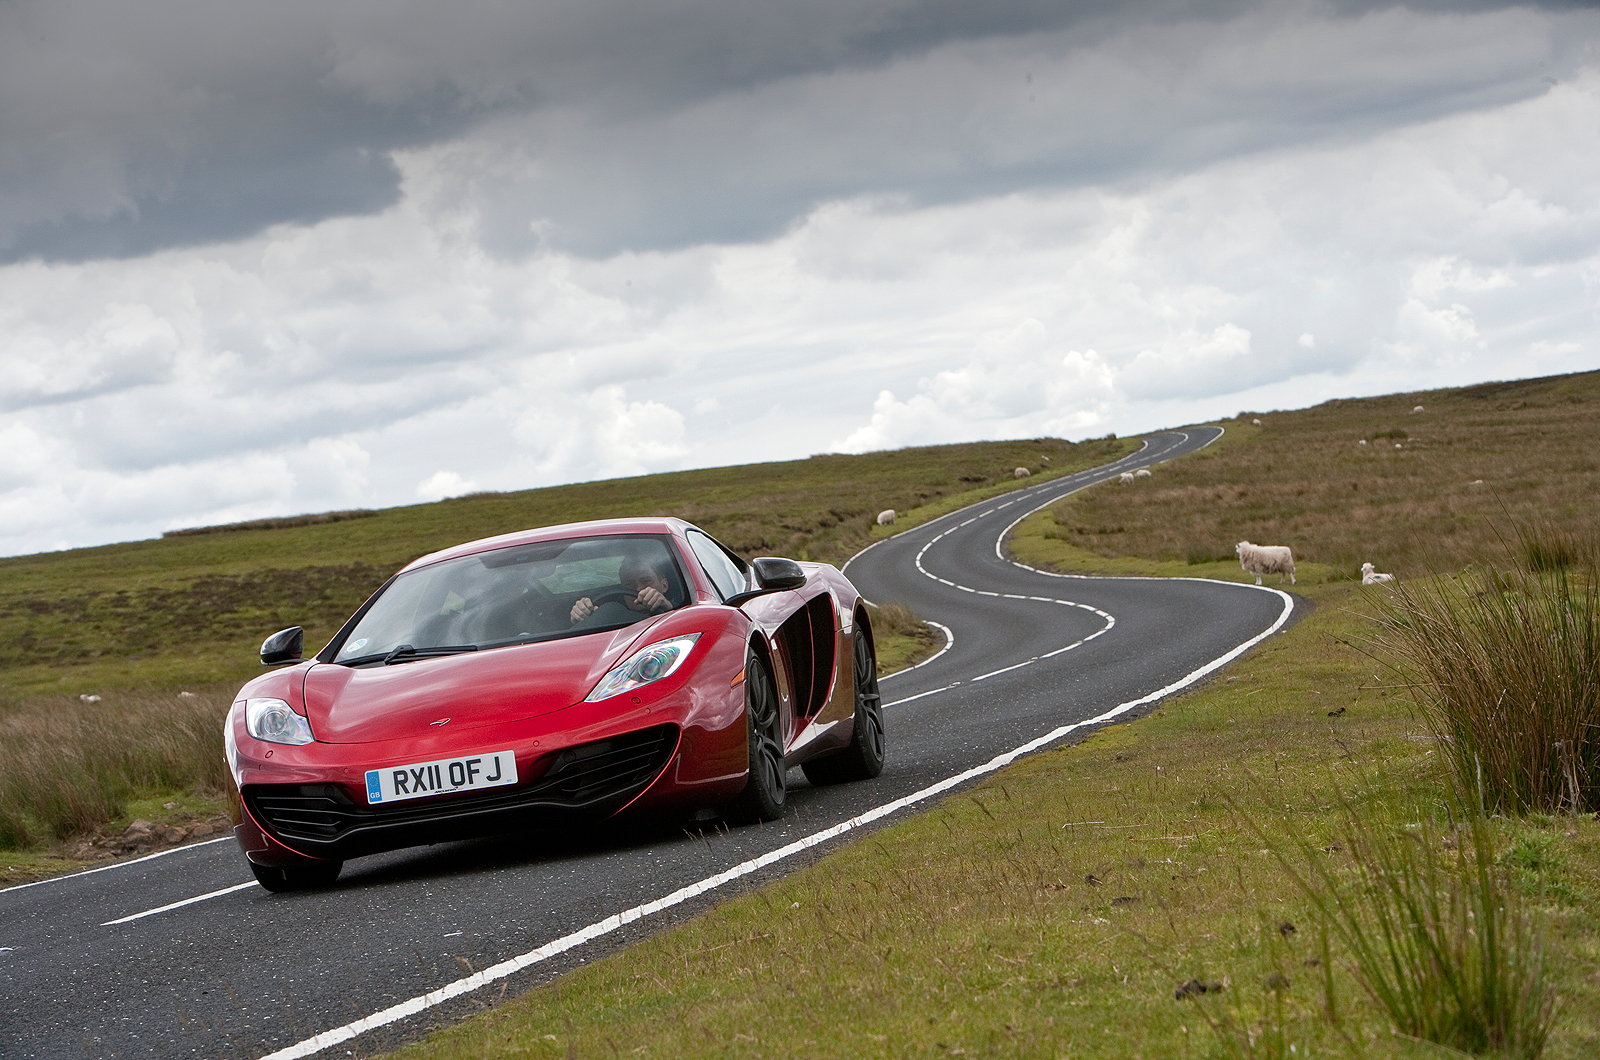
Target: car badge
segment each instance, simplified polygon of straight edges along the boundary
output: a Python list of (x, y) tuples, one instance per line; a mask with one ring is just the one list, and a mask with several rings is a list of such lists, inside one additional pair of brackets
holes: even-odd
[(429, 722), (430, 726), (442, 726), (447, 724), (451, 719), (449, 716), (435, 721)]

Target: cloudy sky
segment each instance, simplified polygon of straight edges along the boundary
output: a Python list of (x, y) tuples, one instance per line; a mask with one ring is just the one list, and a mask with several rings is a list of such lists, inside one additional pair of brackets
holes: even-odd
[(1001, 0), (533, 0), (306, 2), (0, 0), (0, 453), (0, 555), (156, 536), (162, 529), (684, 468), (985, 438), (1120, 434), (1329, 399), (1600, 367), (1600, 13), (1590, 4)]

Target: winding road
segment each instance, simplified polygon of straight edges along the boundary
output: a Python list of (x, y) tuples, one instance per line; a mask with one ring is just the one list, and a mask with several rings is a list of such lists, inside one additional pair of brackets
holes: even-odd
[(1150, 435), (1140, 451), (1110, 465), (1044, 482), (968, 507), (878, 543), (851, 560), (845, 571), (871, 600), (901, 600), (948, 632), (947, 649), (922, 665), (884, 679), (890, 762), (876, 781), (817, 789), (791, 771), (790, 809), (779, 823), (690, 836), (666, 822), (627, 822), (554, 845), (546, 838), (485, 840), (400, 851), (350, 862), (335, 888), (275, 896), (254, 885), (231, 837), (0, 892), (0, 1057), (337, 1057), (392, 1047), (698, 913), (726, 896), (805, 864), (827, 847), (1092, 726), (1136, 714), (1230, 661), (1289, 621), (1296, 601), (1278, 589), (1194, 579), (1084, 578), (1043, 573), (1004, 559), (1000, 541), (1023, 516), (1079, 488), (1197, 450), (1222, 434), (1217, 427)]

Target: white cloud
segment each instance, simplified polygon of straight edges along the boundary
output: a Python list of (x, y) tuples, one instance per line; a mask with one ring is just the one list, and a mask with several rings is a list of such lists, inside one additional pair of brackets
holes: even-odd
[(455, 471), (439, 470), (418, 484), (415, 491), (416, 495), (424, 500), (433, 501), (462, 495), (478, 489), (476, 482), (465, 478)]
[[(743, 95), (710, 88), (656, 108), (616, 106), (590, 126), (584, 112), (506, 110), (498, 120), (394, 153), (401, 198), (380, 213), (269, 227), (248, 238), (122, 260), (0, 266), (0, 442), (13, 457), (0, 473), (0, 552), (146, 536), (172, 527), (708, 465), (979, 438), (1118, 434), (1329, 398), (1595, 367), (1600, 278), (1600, 181), (1590, 156), (1600, 115), (1600, 70), (1570, 58), (1600, 38), (1595, 16), (1531, 11), (1443, 15), (1401, 10), (1343, 20), (1298, 7), (1195, 26), (1109, 24), (1096, 34), (951, 39), (887, 60), (763, 79)], [(720, 243), (689, 223), (692, 246), (580, 257), (534, 241), (517, 249), (484, 234), (605, 209), (642, 216), (678, 201), (680, 222), (741, 180), (761, 202), (789, 202), (772, 236)], [(431, 76), (377, 44), (341, 56), (341, 76), (376, 99), (400, 98)], [(1240, 126), (1168, 158), (1156, 148), (1196, 107)], [(528, 181), (576, 197), (603, 161), (626, 168), (553, 213)], [(733, 167), (702, 199), (673, 200), (701, 164)], [(1078, 62), (1134, 95), (1095, 99)], [(1204, 104), (1161, 103), (1162, 87), (1203, 86)], [(1538, 69), (1556, 69), (1561, 84), (1523, 91)], [(784, 189), (790, 164), (806, 168), (805, 194)], [(473, 93), (516, 93), (487, 71)], [(968, 147), (988, 161), (960, 169)]]

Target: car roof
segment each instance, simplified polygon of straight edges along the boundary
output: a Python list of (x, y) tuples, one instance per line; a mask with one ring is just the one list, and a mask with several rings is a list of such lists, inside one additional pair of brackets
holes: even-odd
[(668, 517), (646, 517), (584, 521), (530, 529), (467, 542), (420, 557), (404, 567), (401, 573), (453, 558), (536, 542), (565, 538), (642, 534), (659, 535), (669, 534), (680, 535), (692, 525), (680, 519)]

